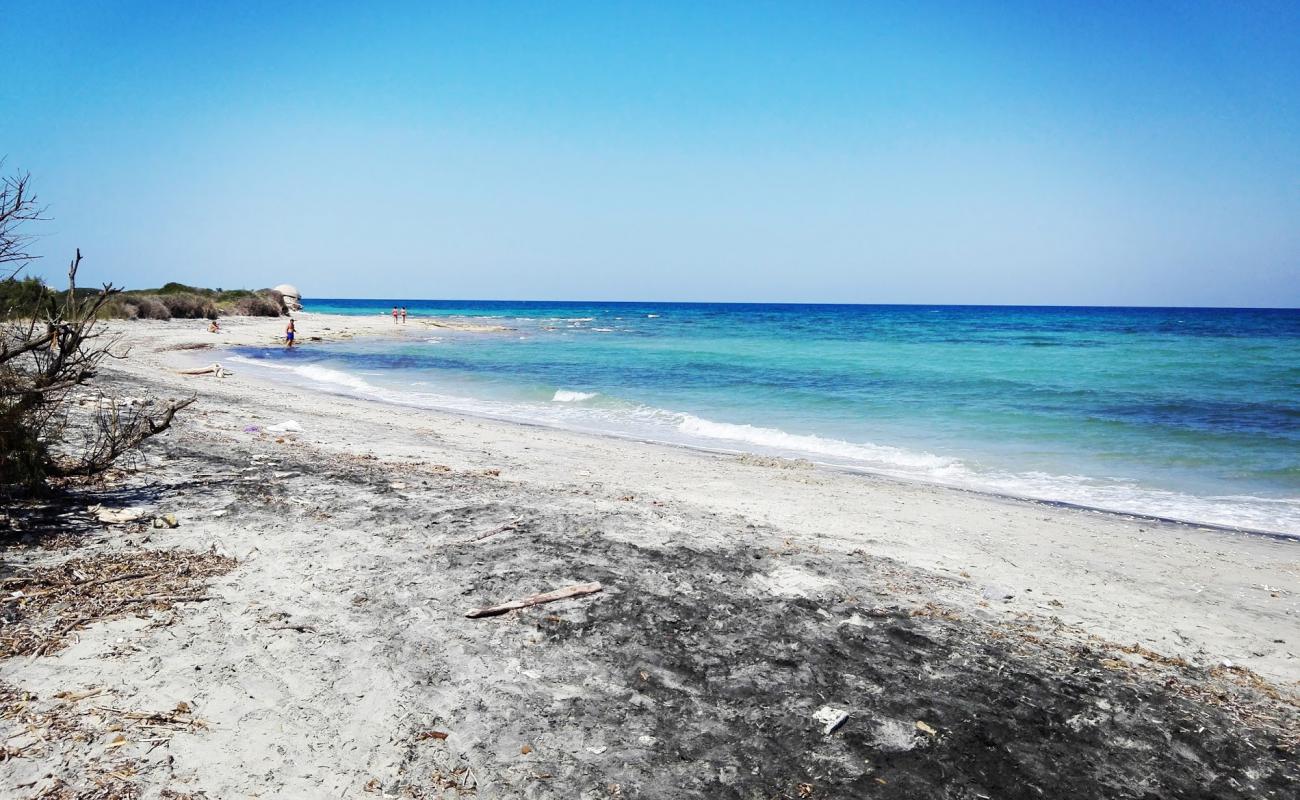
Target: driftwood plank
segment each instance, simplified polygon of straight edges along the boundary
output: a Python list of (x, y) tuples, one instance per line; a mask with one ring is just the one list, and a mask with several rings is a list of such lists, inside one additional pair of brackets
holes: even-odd
[(542, 604), (568, 598), (586, 595), (602, 591), (602, 585), (598, 582), (590, 582), (571, 586), (492, 606), (472, 609), (465, 615), (470, 618), (476, 618), (499, 615), (509, 611)]

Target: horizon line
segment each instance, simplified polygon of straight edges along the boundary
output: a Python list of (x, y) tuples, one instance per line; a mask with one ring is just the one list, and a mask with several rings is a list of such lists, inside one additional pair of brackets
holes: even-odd
[(822, 301), (741, 301), (625, 300), (572, 299), (568, 300), (540, 299), (439, 298), (344, 297), (301, 297), (304, 308), (313, 302), (346, 301), (360, 301), (390, 303), (399, 306), (413, 302), (432, 303), (443, 302), (466, 303), (548, 303), (626, 305), (720, 305), (787, 306), (870, 307), (956, 308), (997, 308), (1159, 310), (1243, 311), (1275, 311), (1298, 312), (1300, 307), (1254, 306), (1125, 305), (1093, 305), (1042, 303), (927, 303), (905, 302), (850, 303)]

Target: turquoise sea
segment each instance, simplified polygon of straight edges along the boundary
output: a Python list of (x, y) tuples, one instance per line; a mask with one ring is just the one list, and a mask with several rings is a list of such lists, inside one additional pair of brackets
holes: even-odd
[(237, 362), (327, 391), (373, 398), (410, 408), (446, 409), (497, 418), (715, 449), (797, 457), (848, 468), (967, 488), (1198, 522), (1300, 534), (1300, 310), (1019, 307), (881, 306), (452, 301), (315, 300), (299, 319), (300, 337), (312, 335), (312, 312), (377, 315), (404, 301), (413, 326), (422, 318), (449, 315), (510, 328), (506, 333), (472, 333), (433, 329), (404, 341), (373, 339), (298, 348), (239, 348)]

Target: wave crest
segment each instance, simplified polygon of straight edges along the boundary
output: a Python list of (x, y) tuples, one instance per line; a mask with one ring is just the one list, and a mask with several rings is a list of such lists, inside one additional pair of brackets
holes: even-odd
[(597, 393), (576, 391), (561, 389), (555, 392), (551, 402), (580, 402), (597, 397)]
[(936, 477), (945, 472), (961, 469), (961, 463), (957, 460), (927, 453), (880, 445), (856, 443), (810, 435), (793, 434), (778, 429), (739, 424), (715, 422), (684, 413), (677, 429), (682, 433), (695, 437), (724, 440), (804, 454), (818, 455), (876, 464), (890, 467), (923, 470)]

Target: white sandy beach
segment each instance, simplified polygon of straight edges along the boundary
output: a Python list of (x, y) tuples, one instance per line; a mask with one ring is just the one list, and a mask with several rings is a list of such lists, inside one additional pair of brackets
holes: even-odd
[[(125, 394), (201, 397), (171, 432), (150, 446), (143, 474), (120, 485), (149, 487), (115, 502), (177, 514), (177, 529), (101, 526), (77, 554), (169, 547), (230, 555), (240, 563), (209, 587), (215, 600), (178, 607), (166, 628), (145, 614), (81, 627), (73, 644), (48, 656), (0, 661), (0, 680), (47, 701), (57, 692), (104, 690), (84, 707), (105, 706), (161, 710), (185, 701), (207, 727), (173, 735), (162, 748), (101, 738), (56, 743), (5, 763), (0, 794), (23, 798), (103, 772), (114, 758), (130, 756), (142, 796), (160, 796), (161, 787), (213, 797), (346, 797), (407, 792), (417, 776), (448, 796), (671, 797), (666, 785), (628, 765), (672, 743), (631, 717), (549, 716), (574, 703), (612, 704), (694, 719), (689, 706), (614, 690), (590, 657), (623, 646), (586, 616), (644, 586), (693, 603), (704, 620), (715, 603), (701, 586), (789, 609), (812, 608), (828, 631), (862, 621), (845, 603), (868, 602), (912, 615), (1037, 631), (1061, 648), (1124, 646), (1190, 662), (1198, 670), (1246, 669), (1293, 701), (1300, 663), (1300, 542), (1022, 501), (836, 471), (780, 459), (716, 454), (385, 405), (257, 380), (234, 364), (232, 377), (182, 376), (176, 369), (222, 356), (184, 346), (272, 343), (284, 320), (230, 318), (214, 336), (196, 321), (112, 323), (132, 346), (131, 358), (107, 366)], [(298, 317), (303, 347), (360, 335), (427, 336), (426, 322), (311, 314)], [(745, 755), (697, 755), (705, 767), (668, 769), (685, 796), (708, 796), (708, 780), (754, 797)], [(465, 620), (467, 608), (595, 578), (607, 584), (603, 593), (493, 620)], [(8, 572), (56, 563), (69, 552), (36, 544), (6, 552)], [(841, 755), (825, 754), (784, 783), (763, 772), (773, 791), (820, 784)], [(784, 698), (781, 716), (855, 702), (829, 695)], [(582, 623), (585, 634), (542, 658), (554, 620)], [(452, 545), (514, 520), (518, 526), (454, 556)], [(643, 653), (639, 681), (679, 680)], [(816, 669), (821, 650), (795, 641), (792, 658)], [(663, 575), (622, 551), (664, 556)], [(410, 742), (415, 728), (447, 732), (446, 740)], [(738, 585), (724, 570), (753, 552)], [(266, 428), (292, 420), (302, 429), (268, 434)], [(547, 535), (574, 549), (548, 550)], [(877, 741), (889, 725), (874, 721)]]

